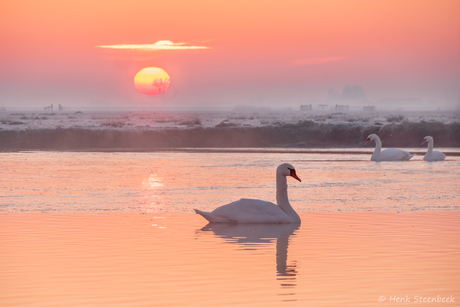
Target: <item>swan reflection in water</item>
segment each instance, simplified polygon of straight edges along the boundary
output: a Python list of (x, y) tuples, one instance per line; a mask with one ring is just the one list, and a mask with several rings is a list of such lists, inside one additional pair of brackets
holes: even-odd
[(224, 239), (226, 243), (239, 245), (244, 249), (257, 249), (257, 245), (251, 245), (255, 243), (259, 244), (263, 243), (270, 244), (276, 239), (276, 266), (277, 278), (283, 291), (278, 295), (290, 296), (290, 299), (283, 299), (283, 301), (295, 301), (293, 292), (296, 286), (296, 274), (297, 276), (296, 262), (292, 261), (288, 266), (288, 251), (289, 237), (295, 233), (299, 228), (301, 224), (241, 224), (219, 223), (210, 223), (198, 231), (208, 231), (213, 232), (215, 236)]

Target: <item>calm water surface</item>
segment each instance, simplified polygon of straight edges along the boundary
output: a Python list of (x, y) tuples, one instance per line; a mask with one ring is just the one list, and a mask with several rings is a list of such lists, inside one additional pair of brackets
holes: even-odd
[(411, 302), (400, 306), (428, 305), (415, 303), (416, 297), (455, 297), (455, 304), (431, 303), (427, 306), (458, 306), (460, 277), (460, 243), (457, 236), (460, 226), (460, 213), (452, 212), (376, 213), (337, 212), (331, 213), (301, 213), (302, 225), (207, 225), (200, 216), (192, 214), (39, 214), (14, 214), (0, 215), (0, 306), (7, 306), (380, 306), (393, 306), (392, 297), (410, 297)]
[[(429, 163), (417, 159), (407, 162), (373, 163), (364, 154), (238, 153), (77, 153), (30, 152), (32, 153), (0, 153), (0, 306), (351, 306), (458, 306), (460, 301), (460, 214), (458, 201), (460, 157), (453, 157), (443, 162)], [(207, 210), (242, 197), (253, 197), (274, 201), (274, 169), (282, 162), (292, 162), (303, 182), (289, 180), (289, 197), (302, 218), (302, 225), (210, 225), (201, 217), (192, 213), (194, 208)], [(440, 297), (455, 303), (425, 302)]]

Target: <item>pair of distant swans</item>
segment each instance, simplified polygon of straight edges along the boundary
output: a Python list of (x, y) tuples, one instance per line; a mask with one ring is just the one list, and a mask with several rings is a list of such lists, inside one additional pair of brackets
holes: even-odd
[[(276, 198), (277, 204), (257, 199), (243, 199), (221, 206), (210, 212), (205, 212), (194, 208), (196, 213), (202, 216), (211, 223), (239, 223), (246, 224), (250, 223), (265, 224), (301, 224), (300, 217), (290, 204), (287, 192), (287, 177), (292, 177), (301, 182), (301, 180), (297, 175), (294, 167), (288, 163), (284, 163), (278, 166), (276, 173)], [(376, 134), (370, 134), (367, 140), (367, 144), (371, 141), (375, 141), (376, 145), (375, 150), (371, 158), (372, 161), (401, 161), (408, 160), (414, 155), (403, 150), (392, 148), (381, 150), (381, 140)], [(426, 136), (422, 144), (428, 143), (428, 150), (424, 160), (430, 161), (439, 160), (444, 160), (445, 155), (438, 151), (433, 151), (433, 138), (430, 136)]]
[[(371, 157), (371, 161), (407, 161), (415, 155), (403, 150), (394, 148), (390, 148), (382, 150), (382, 143), (379, 137), (375, 133), (368, 136), (366, 144), (370, 143), (371, 141), (375, 141), (376, 146), (374, 151)], [(434, 143), (434, 139), (430, 136), (426, 136), (422, 144), (428, 143), (428, 148), (427, 152), (422, 160), (429, 161), (441, 161), (445, 159), (445, 156), (442, 152), (433, 150)]]

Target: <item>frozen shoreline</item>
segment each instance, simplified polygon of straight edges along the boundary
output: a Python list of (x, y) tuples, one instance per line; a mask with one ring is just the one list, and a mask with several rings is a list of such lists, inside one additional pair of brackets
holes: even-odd
[(63, 112), (42, 113), (36, 112), (0, 112), (0, 150), (76, 150), (99, 149), (148, 149), (171, 148), (245, 148), (297, 148), (364, 147), (367, 135), (371, 133), (380, 134), (385, 147), (411, 147), (425, 149), (419, 145), (424, 136), (429, 135), (435, 137), (435, 147), (460, 147), (460, 117), (458, 112), (448, 111), (424, 112), (420, 111), (380, 112), (369, 112), (295, 111), (276, 112), (268, 110), (256, 112), (230, 111), (214, 112), (165, 112), (142, 111), (136, 112)]
[(30, 129), (34, 130), (64, 128), (81, 128), (99, 130), (97, 129), (117, 128), (125, 130), (158, 130), (171, 128), (186, 129), (192, 127), (212, 128), (217, 127), (259, 127), (283, 124), (294, 124), (300, 121), (311, 121), (315, 123), (333, 124), (382, 125), (405, 122), (438, 122), (446, 124), (460, 122), (460, 111), (451, 110), (437, 111), (405, 111), (401, 110), (389, 111), (331, 111), (327, 110), (301, 111), (288, 110), (280, 111), (257, 109), (250, 111), (236, 109), (225, 111), (89, 111), (71, 111), (67, 110), (54, 112), (30, 111), (6, 111), (0, 112), (0, 130), (13, 130), (18, 131)]

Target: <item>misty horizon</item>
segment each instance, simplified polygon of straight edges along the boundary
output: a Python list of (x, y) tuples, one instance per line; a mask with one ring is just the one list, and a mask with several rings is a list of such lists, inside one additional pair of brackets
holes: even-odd
[[(274, 2), (247, 2), (239, 0), (227, 4), (206, 0), (195, 1), (193, 5), (168, 3), (160, 5), (139, 0), (112, 5), (105, 0), (67, 4), (49, 0), (27, 3), (6, 0), (2, 2), (3, 19), (0, 31), (0, 108), (27, 107), (41, 108), (51, 104), (75, 108), (83, 107), (128, 108), (233, 108), (238, 106), (298, 109), (300, 105), (328, 101), (331, 87), (341, 98), (352, 97), (351, 101), (336, 103), (367, 106), (355, 100), (356, 94), (364, 94), (370, 105), (382, 108), (394, 101), (399, 109), (417, 108), (421, 103), (425, 109), (456, 109), (460, 104), (460, 60), (459, 20), (460, 3), (454, 0), (417, 2), (406, 0), (398, 2), (372, 3), (365, 1), (290, 1), (281, 6)], [(138, 72), (147, 67), (162, 68), (170, 77), (170, 87), (156, 96), (144, 95), (136, 89), (134, 79)], [(422, 100), (417, 103), (407, 98)]]

